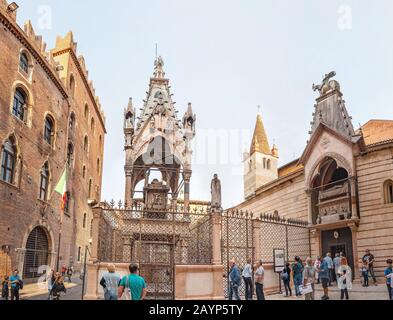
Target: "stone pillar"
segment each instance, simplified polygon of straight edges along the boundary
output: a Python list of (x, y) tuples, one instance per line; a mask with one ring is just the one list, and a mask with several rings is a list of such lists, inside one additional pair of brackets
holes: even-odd
[(92, 209), (93, 213), (92, 232), (92, 241), (91, 254), (90, 261), (94, 262), (98, 260), (98, 250), (99, 230), (99, 225), (101, 217), (102, 212), (102, 208), (98, 207), (96, 207)]
[(351, 177), (349, 181), (350, 181), (350, 185), (351, 201), (351, 206), (352, 218), (357, 219), (359, 218), (357, 204), (357, 198), (356, 185), (356, 181), (357, 183), (356, 177)]
[[(354, 223), (355, 224), (350, 224), (349, 227), (351, 229), (352, 235), (352, 245), (354, 264), (354, 268), (357, 269), (359, 257), (358, 256), (357, 237), (358, 226)], [(359, 276), (359, 272), (354, 272), (355, 280), (360, 280)]]
[(126, 178), (125, 191), (125, 195), (124, 200), (126, 204), (127, 202), (127, 208), (131, 208), (132, 206), (132, 170), (128, 169), (126, 169)]
[(98, 287), (99, 268), (99, 264), (91, 261), (90, 260), (87, 264), (87, 268), (86, 287), (86, 291), (84, 297), (85, 300), (98, 300), (99, 296), (98, 295)]
[(215, 265), (222, 265), (221, 248), (221, 234), (222, 214), (222, 210), (214, 209), (213, 208), (211, 213), (212, 221), (212, 264)]
[(254, 219), (253, 221), (252, 219), (252, 232), (254, 251), (254, 261), (255, 265), (259, 261), (260, 261), (262, 257), (261, 250), (261, 235), (262, 221), (258, 219)]
[(190, 199), (190, 182), (191, 174), (192, 174), (191, 170), (187, 170), (183, 172), (184, 186), (184, 211), (187, 212), (189, 211)]
[(308, 209), (308, 221), (309, 225), (313, 225), (313, 211), (312, 198), (313, 190), (311, 189), (307, 189), (309, 190), (306, 190), (307, 197)]

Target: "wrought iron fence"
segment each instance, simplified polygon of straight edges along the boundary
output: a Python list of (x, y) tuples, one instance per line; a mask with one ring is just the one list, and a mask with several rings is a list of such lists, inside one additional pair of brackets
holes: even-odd
[(180, 205), (173, 209), (163, 210), (156, 210), (146, 209), (140, 204), (133, 205), (130, 209), (118, 202), (117, 207), (113, 201), (109, 203), (105, 203), (102, 207), (102, 212), (99, 224), (98, 247), (98, 260), (102, 262), (127, 263), (134, 263), (139, 265), (140, 273), (146, 280), (149, 297), (159, 299), (173, 299), (175, 277), (175, 265), (198, 265), (211, 264), (212, 256), (212, 220), (208, 210), (201, 209), (187, 210)]
[[(266, 214), (256, 215), (249, 211), (235, 210), (224, 211), (222, 222), (222, 236), (221, 241), (222, 259), (223, 263), (226, 268), (226, 274), (224, 278), (224, 294), (228, 298), (229, 288), (229, 261), (234, 259), (241, 272), (249, 259), (253, 262), (258, 260), (262, 260), (264, 264), (274, 264), (274, 249), (284, 249), (286, 254), (286, 261), (291, 263), (296, 255), (305, 260), (311, 253), (310, 240), (310, 236), (307, 222), (295, 219), (288, 219), (282, 218), (277, 215)], [(245, 288), (243, 280), (238, 292), (241, 296), (245, 296)], [(256, 231), (259, 228), (259, 236), (255, 240)], [(258, 251), (260, 256), (256, 256)]]

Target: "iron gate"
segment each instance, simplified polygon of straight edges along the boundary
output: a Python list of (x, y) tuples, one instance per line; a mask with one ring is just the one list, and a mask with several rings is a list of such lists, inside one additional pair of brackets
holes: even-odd
[(37, 227), (32, 230), (27, 240), (25, 253), (24, 257), (23, 278), (28, 279), (38, 278), (41, 274), (38, 273), (39, 267), (48, 265), (49, 247), (48, 238), (45, 231), (42, 227)]
[(98, 258), (101, 262), (124, 263), (136, 263), (139, 267), (141, 276), (145, 278), (148, 293), (147, 298), (160, 300), (169, 299), (174, 299), (175, 277), (175, 265), (196, 265), (211, 264), (212, 256), (211, 243), (212, 231), (212, 219), (207, 209), (197, 209), (185, 212), (183, 206), (177, 206), (175, 210), (146, 210), (138, 203), (130, 209), (123, 207), (120, 203), (116, 208), (113, 202), (103, 208), (99, 224), (98, 247)]
[[(286, 262), (293, 262), (295, 257), (298, 256), (304, 261), (311, 253), (310, 234), (307, 222), (295, 219), (289, 219), (281, 218), (277, 215), (263, 214), (257, 216), (250, 212), (239, 210), (230, 210), (224, 212), (222, 219), (221, 250), (223, 263), (226, 268), (226, 273), (223, 284), (225, 297), (228, 297), (229, 289), (229, 262), (234, 259), (241, 272), (248, 259), (254, 262), (260, 260), (265, 264), (274, 264), (273, 253), (274, 249), (285, 249)], [(245, 293), (245, 288), (243, 280), (239, 291), (239, 295), (244, 297)], [(256, 256), (256, 252), (259, 252), (259, 256)]]

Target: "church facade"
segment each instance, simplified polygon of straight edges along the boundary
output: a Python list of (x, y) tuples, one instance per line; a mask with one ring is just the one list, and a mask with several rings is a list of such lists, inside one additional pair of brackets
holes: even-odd
[(260, 114), (258, 117), (250, 152), (244, 155), (244, 181), (245, 201), (236, 208), (260, 213), (271, 213), (287, 219), (294, 218), (308, 221), (310, 232), (312, 259), (329, 252), (333, 254), (342, 252), (346, 255), (354, 271), (358, 270), (358, 264), (368, 248), (374, 255), (376, 260), (374, 267), (378, 276), (382, 277), (385, 260), (393, 256), (393, 244), (391, 240), (393, 228), (393, 120), (371, 120), (356, 131), (353, 126), (344, 101), (339, 82), (332, 79), (336, 74), (333, 72), (325, 76), (322, 84), (312, 88), (319, 94), (314, 107), (312, 126), (308, 143), (300, 158), (279, 168), (277, 167), (278, 155), (277, 146), (270, 147)]

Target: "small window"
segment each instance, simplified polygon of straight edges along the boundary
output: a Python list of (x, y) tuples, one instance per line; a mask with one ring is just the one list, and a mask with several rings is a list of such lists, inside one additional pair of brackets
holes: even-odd
[(20, 70), (27, 74), (28, 74), (29, 70), (29, 61), (27, 56), (26, 53), (21, 53), (19, 62), (19, 66)]
[(11, 184), (13, 183), (15, 174), (16, 152), (15, 148), (11, 141), (7, 140), (3, 146), (2, 150), (1, 159), (1, 180)]
[(389, 180), (384, 183), (384, 190), (385, 204), (393, 204), (393, 181), (391, 180)]
[(91, 219), (90, 228), (90, 237), (92, 237), (93, 233), (93, 219)]
[(44, 134), (44, 140), (50, 145), (54, 144), (53, 143), (54, 133), (54, 123), (53, 119), (49, 116), (48, 115), (45, 119)]
[(73, 159), (74, 149), (72, 144), (70, 143), (69, 142), (67, 149), (67, 163), (70, 167), (72, 165)]
[(73, 75), (70, 76), (69, 86), (70, 92), (73, 97), (75, 93), (75, 80)]
[(267, 169), (270, 170), (271, 170), (271, 161), (269, 158), (267, 161)]
[(45, 164), (41, 170), (40, 179), (40, 191), (39, 196), (40, 200), (45, 201), (47, 200), (48, 195), (49, 177), (49, 168), (48, 163), (45, 163)]
[(102, 151), (102, 146), (103, 148), (102, 143), (102, 137), (100, 134), (99, 139), (99, 146), (101, 153)]
[(263, 167), (265, 170), (267, 166), (266, 163), (266, 158), (263, 158)]
[(73, 113), (72, 112), (70, 117), (69, 124), (69, 128), (70, 132), (73, 132), (75, 128), (75, 114)]
[(23, 121), (24, 121), (27, 102), (27, 96), (25, 92), (21, 89), (17, 88), (14, 95), (13, 105), (13, 109), (12, 113), (19, 119)]
[(89, 199), (92, 199), (92, 181), (90, 178), (88, 188), (88, 195)]
[(82, 252), (81, 251), (81, 247), (78, 247), (77, 257), (77, 261), (80, 262), (81, 260), (81, 256)]
[(97, 173), (100, 174), (100, 167), (101, 163), (100, 165), (100, 160), (98, 157), (97, 162)]
[(95, 122), (94, 118), (91, 118), (91, 130), (93, 134), (95, 131)]
[(85, 180), (86, 174), (86, 166), (83, 166), (82, 172), (82, 176)]
[(87, 219), (87, 215), (88, 214), (84, 213), (83, 218), (83, 228), (86, 228)]
[(89, 108), (87, 104), (85, 106), (84, 113), (84, 117), (87, 118), (88, 118), (89, 112)]
[(84, 142), (84, 151), (87, 152), (88, 152), (89, 145), (88, 141), (88, 137), (86, 136), (85, 135)]

